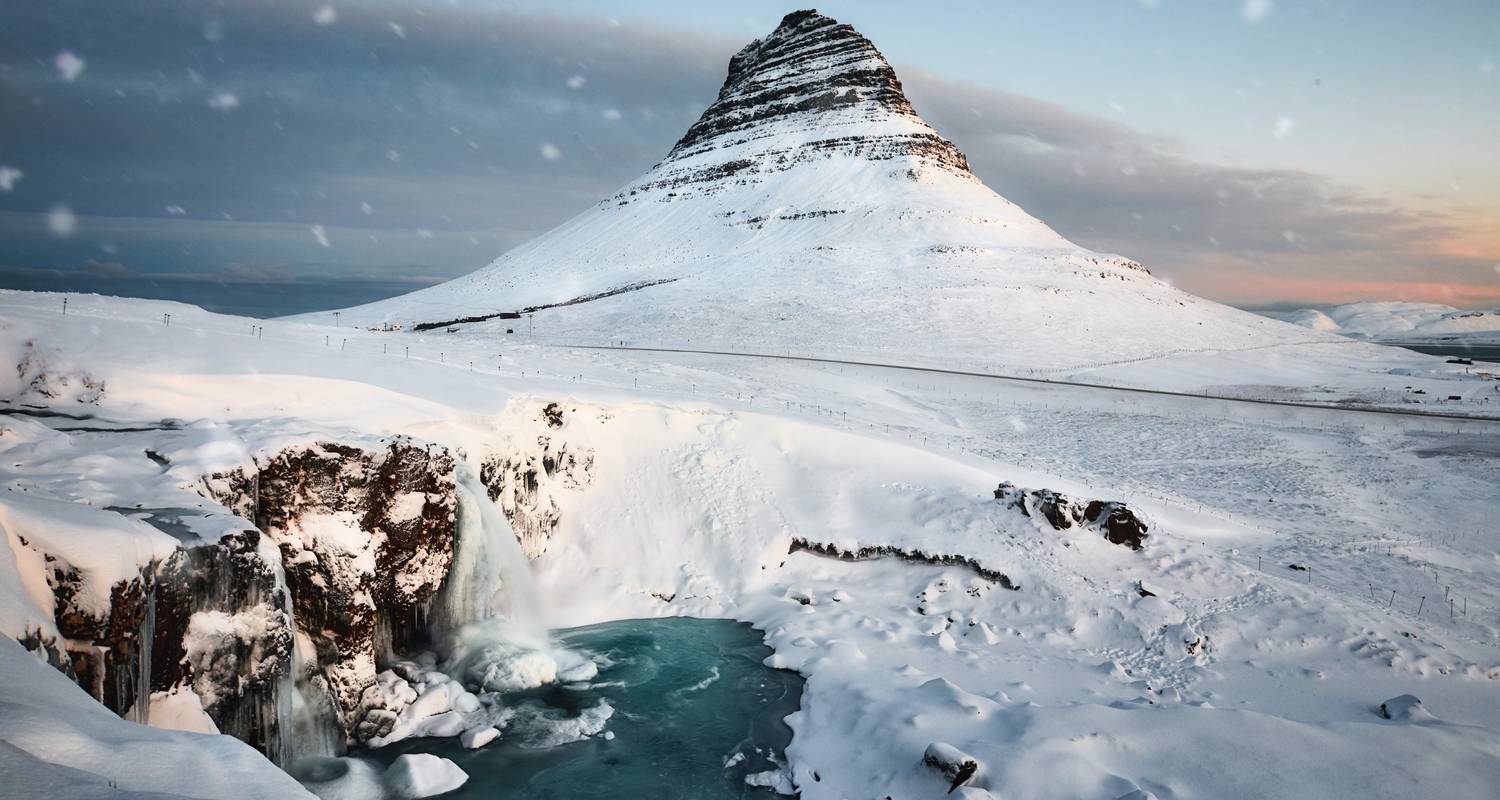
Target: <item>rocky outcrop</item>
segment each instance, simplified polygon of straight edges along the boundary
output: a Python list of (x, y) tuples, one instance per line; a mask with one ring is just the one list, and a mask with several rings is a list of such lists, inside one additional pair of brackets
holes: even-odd
[[(456, 500), (453, 457), (444, 449), (398, 437), (372, 449), (330, 442), (299, 445), (257, 459), (254, 467), (205, 477), (201, 491), (258, 526), (227, 534), (215, 541), (188, 542), (161, 558), (140, 564), (137, 576), (111, 585), (107, 604), (85, 602), (88, 576), (51, 554), (40, 553), (52, 592), (60, 643), (37, 634), (27, 647), (41, 652), (107, 707), (125, 717), (146, 721), (152, 693), (190, 688), (220, 731), (240, 738), (280, 761), (289, 733), (290, 686), (313, 685), (329, 707), (338, 736), (351, 740), (355, 721), (365, 717), (364, 691), (376, 683), (376, 665), (391, 653), (426, 640), (425, 606), (447, 576), (454, 549)], [(299, 656), (299, 636), (310, 652)]]
[(805, 552), (846, 561), (861, 561), (887, 557), (892, 557), (917, 563), (963, 567), (971, 570), (980, 577), (997, 584), (1006, 589), (1016, 590), (1020, 588), (1008, 575), (981, 565), (978, 561), (963, 555), (926, 553), (920, 550), (901, 548), (888, 545), (863, 546), (853, 550), (844, 549), (832, 544), (813, 542), (799, 537), (792, 539), (788, 553)]
[(362, 700), (366, 689), (375, 684), (377, 664), (392, 650), (403, 649), (425, 634), (425, 603), (437, 592), (451, 564), (456, 506), (452, 457), (445, 449), (397, 437), (381, 452), (328, 442), (287, 450), (257, 464), (255, 522), (279, 549), (298, 629), (311, 641), (316, 656), (307, 667), (312, 674), (297, 678), (324, 681), (345, 738), (364, 715)]
[(492, 456), (482, 463), (479, 477), (491, 499), (496, 502), (508, 519), (527, 557), (536, 558), (545, 552), (549, 541), (562, 516), (557, 499), (559, 491), (580, 489), (592, 481), (594, 454), (592, 450), (572, 446), (562, 440), (561, 428), (565, 426), (565, 410), (560, 404), (550, 403), (541, 410), (537, 420), (546, 432), (536, 435), (535, 445), (509, 454)]
[(278, 718), (279, 693), (292, 667), (293, 632), (288, 593), (273, 566), (261, 553), (262, 534), (253, 528), (223, 536), (216, 544), (179, 550), (158, 567), (151, 677), (152, 691), (167, 691), (179, 686), (190, 687), (220, 731), (248, 742), (275, 759), (284, 721)]
[(154, 621), (155, 563), (140, 566), (137, 577), (110, 585), (108, 609), (102, 614), (91, 610), (77, 600), (84, 594), (80, 572), (49, 554), (43, 554), (48, 567), (47, 579), (55, 601), (55, 620), (68, 657), (60, 664), (83, 689), (117, 714), (142, 720), (150, 685), (150, 646)]
[(981, 763), (972, 756), (947, 743), (941, 742), (932, 742), (924, 751), (922, 762), (925, 766), (937, 771), (949, 782), (947, 793), (952, 794), (955, 790), (971, 781), (981, 770)]
[(1003, 481), (994, 492), (995, 498), (1005, 505), (1019, 510), (1027, 516), (1044, 518), (1055, 530), (1067, 530), (1081, 523), (1084, 518), (1084, 507), (1065, 495), (1048, 489), (1027, 490)]
[(1110, 542), (1138, 550), (1142, 549), (1149, 529), (1147, 524), (1123, 502), (1115, 501), (1091, 500), (1084, 503), (1049, 489), (1024, 489), (1008, 481), (1000, 483), (994, 492), (995, 499), (1005, 506), (1020, 511), (1028, 517), (1043, 519), (1054, 529), (1059, 531), (1079, 527), (1098, 531)]
[(1133, 550), (1141, 550), (1149, 528), (1141, 519), (1122, 502), (1094, 500), (1086, 507), (1084, 515), (1087, 522), (1101, 530), (1107, 540), (1115, 544), (1126, 546)]

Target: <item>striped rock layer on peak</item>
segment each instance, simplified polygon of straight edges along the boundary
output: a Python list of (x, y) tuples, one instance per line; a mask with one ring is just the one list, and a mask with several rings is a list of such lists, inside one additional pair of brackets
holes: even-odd
[(802, 162), (838, 154), (874, 160), (911, 157), (923, 164), (968, 174), (967, 158), (919, 117), (904, 93), (896, 73), (870, 41), (847, 24), (841, 24), (812, 10), (788, 14), (771, 35), (748, 45), (731, 59), (728, 74), (717, 98), (654, 171), (657, 185), (677, 187), (747, 173), (783, 170)]
[[(573, 344), (618, 343), (703, 349), (753, 349), (971, 367), (978, 364), (1057, 371), (1206, 349), (1226, 351), (1333, 339), (1194, 297), (1156, 278), (1132, 260), (1081, 249), (980, 182), (959, 150), (919, 117), (891, 66), (870, 41), (851, 27), (809, 10), (787, 15), (774, 32), (734, 53), (720, 93), (656, 167), (571, 220), (465, 276), (428, 289), (343, 311), (342, 320), (365, 327), (456, 328), (462, 332)], [(532, 314), (525, 326), (514, 323), (516, 314)]]

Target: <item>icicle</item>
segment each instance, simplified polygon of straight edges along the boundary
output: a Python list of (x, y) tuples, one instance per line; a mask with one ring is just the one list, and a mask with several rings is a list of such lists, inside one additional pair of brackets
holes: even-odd
[(271, 566), (275, 580), (275, 593), (290, 630), (293, 644), (290, 663), (284, 666), (274, 696), (261, 713), (274, 715), (275, 742), (268, 742), (269, 756), (283, 769), (302, 758), (338, 755), (343, 746), (343, 736), (337, 725), (334, 707), (321, 678), (316, 677), (317, 663), (316, 650), (311, 641), (299, 629), (279, 549), (267, 539), (262, 539), (261, 555)]
[[(155, 636), (156, 620), (156, 585), (154, 579), (148, 581), (147, 595), (145, 599), (143, 619), (138, 634), (139, 653), (136, 660), (135, 690), (132, 719), (142, 724), (148, 724), (150, 711), (152, 689), (152, 654)], [(151, 568), (151, 575), (156, 572), (157, 565), (154, 561)]]

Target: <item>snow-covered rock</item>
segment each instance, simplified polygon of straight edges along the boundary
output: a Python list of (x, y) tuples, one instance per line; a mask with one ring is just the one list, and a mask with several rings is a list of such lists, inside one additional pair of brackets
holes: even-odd
[(973, 781), (978, 785), (982, 782), (982, 764), (974, 757), (952, 745), (942, 742), (932, 742), (924, 751), (922, 759), (923, 764), (939, 772), (949, 782), (948, 793)]
[(517, 436), (520, 443), (515, 451), (491, 456), (481, 466), (479, 476), (491, 500), (497, 503), (508, 518), (526, 556), (535, 559), (545, 552), (549, 539), (561, 520), (559, 491), (579, 489), (588, 485), (592, 478), (594, 456), (591, 450), (570, 445), (567, 441), (567, 423), (576, 410), (565, 410), (563, 406), (554, 402), (543, 407), (536, 418), (537, 428), (533, 442)]
[(459, 738), (462, 746), (468, 749), (478, 749), (499, 738), (501, 732), (493, 726), (484, 726), (472, 728), (461, 733)]
[(1018, 510), (1029, 517), (1038, 517), (1046, 521), (1054, 530), (1066, 530), (1078, 525), (1097, 531), (1112, 543), (1126, 546), (1133, 550), (1141, 550), (1149, 528), (1146, 522), (1123, 502), (1092, 500), (1082, 503), (1063, 494), (1046, 489), (1023, 489), (1009, 482), (1001, 482), (994, 492), (995, 498), (1007, 507)]
[(1404, 694), (1387, 700), (1381, 704), (1377, 710), (1380, 716), (1386, 719), (1401, 722), (1411, 722), (1428, 721), (1436, 719), (1415, 695)]
[[(334, 654), (334, 659), (307, 666), (326, 681), (344, 734), (352, 737), (367, 708), (362, 703), (366, 690), (376, 683), (376, 665), (383, 648), (402, 650), (427, 632), (414, 627), (414, 609), (437, 593), (452, 561), (456, 502), (452, 456), (445, 450), (397, 437), (379, 451), (325, 441), (303, 448), (289, 448), (257, 462), (255, 489), (256, 525), (279, 547), (298, 628), (312, 638), (317, 652)], [(422, 497), (420, 512), (412, 514), (410, 497)]]
[(435, 755), (425, 754), (402, 754), (387, 769), (384, 776), (387, 786), (397, 797), (412, 800), (428, 797), (455, 790), (468, 781), (468, 775), (452, 761)]

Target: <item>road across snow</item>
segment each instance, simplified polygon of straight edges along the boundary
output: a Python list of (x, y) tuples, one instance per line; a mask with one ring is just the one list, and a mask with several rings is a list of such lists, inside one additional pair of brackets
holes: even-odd
[(1441, 419), (1500, 422), (1500, 416), (1454, 413), (1383, 407), (1337, 406), (1325, 404), (1211, 394), (1207, 392), (1195, 393), (1057, 379), (1028, 377), (951, 369), (802, 356), (735, 351), (723, 351), (631, 346), (555, 345), (570, 349), (621, 350), (635, 352), (676, 353), (785, 360), (875, 368), (1009, 381), (1014, 381), (1174, 397), (1181, 397), (1213, 401), (1308, 408), (1344, 413), (1366, 413), (1423, 416)]

